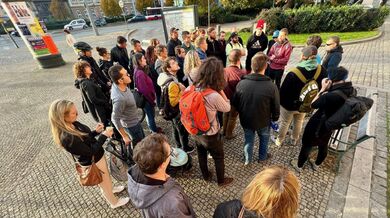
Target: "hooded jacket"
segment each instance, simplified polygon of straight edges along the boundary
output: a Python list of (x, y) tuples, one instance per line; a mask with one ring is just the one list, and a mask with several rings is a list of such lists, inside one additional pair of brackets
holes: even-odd
[[(298, 111), (301, 104), (299, 97), (302, 89), (305, 85), (293, 72), (289, 72), (286, 76), (281, 86), (280, 91), (280, 103), (282, 107), (289, 111)], [(317, 63), (315, 59), (304, 61), (301, 62), (312, 62), (308, 64), (307, 63), (306, 67), (300, 67), (304, 65), (301, 64), (297, 67), (305, 77), (308, 80), (314, 77), (317, 69)], [(326, 69), (323, 67), (321, 67), (321, 72), (319, 76), (316, 81), (320, 91), (321, 87), (322, 78), (323, 79), (327, 77)]]
[(262, 75), (253, 73), (243, 77), (236, 87), (236, 91), (233, 97), (232, 104), (237, 110), (239, 113), (240, 121), (243, 128), (247, 129), (256, 130), (269, 126), (271, 121), (277, 121), (279, 117), (280, 113), (279, 92), (277, 86), (273, 83), (269, 77)]
[(257, 36), (256, 33), (252, 34), (248, 40), (246, 48), (247, 48), (248, 52), (248, 54), (246, 60), (246, 68), (247, 70), (251, 70), (251, 60), (254, 55), (259, 52), (263, 52), (267, 47), (268, 39), (266, 35), (263, 31), (260, 36)]
[[(237, 199), (225, 202), (224, 202), (218, 205), (214, 213), (213, 218), (237, 218), (239, 215), (242, 208), (242, 204), (240, 200), (235, 200)], [(261, 218), (261, 216), (257, 216), (257, 214), (255, 212), (247, 210), (244, 210), (243, 218)]]
[[(288, 62), (293, 49), (289, 41), (286, 39), (283, 43), (275, 42), (271, 48), (268, 55), (270, 58), (270, 63), (271, 61), (270, 68), (271, 68), (275, 70), (284, 70), (284, 69)], [(274, 56), (274, 58), (271, 57)]]
[(81, 90), (82, 98), (86, 105), (89, 111), (95, 120), (96, 122), (100, 122), (104, 123), (108, 118), (109, 120), (109, 100), (103, 92), (102, 90), (96, 83), (89, 79), (85, 78), (80, 78), (75, 80), (75, 84), (74, 84), (76, 88)]
[(117, 62), (129, 72), (129, 67), (128, 69), (130, 59), (129, 58), (128, 52), (126, 48), (122, 48), (117, 45), (111, 49), (111, 58), (112, 62)]
[(140, 170), (137, 165), (136, 165), (129, 169), (128, 180), (128, 190), (130, 198), (135, 207), (141, 210), (141, 213), (144, 218), (187, 218), (196, 217), (196, 216), (189, 199), (180, 185), (172, 178), (168, 178), (165, 182), (149, 178), (146, 177)]
[(340, 45), (335, 48), (329, 51), (327, 51), (327, 53), (323, 60), (322, 65), (322, 66), (326, 68), (328, 73), (331, 68), (337, 68), (340, 63), (342, 59), (343, 47)]
[[(169, 101), (171, 106), (174, 107), (178, 104), (183, 92), (182, 91), (179, 85), (178, 79), (174, 76), (168, 73), (160, 73), (159, 77), (158, 78), (157, 83), (161, 88), (163, 90), (165, 86), (169, 84), (168, 89)], [(173, 82), (168, 83), (168, 80), (173, 80)]]
[(91, 77), (97, 84), (99, 84), (102, 89), (104, 93), (109, 93), (110, 88), (107, 83), (108, 82), (110, 81), (104, 74), (101, 70), (93, 57), (81, 56), (79, 56), (78, 60), (82, 60), (87, 62), (90, 64), (92, 72)]

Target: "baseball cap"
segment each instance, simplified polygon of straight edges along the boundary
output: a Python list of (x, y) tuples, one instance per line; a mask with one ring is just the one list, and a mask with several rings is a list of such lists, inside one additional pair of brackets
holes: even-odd
[(170, 33), (172, 33), (179, 30), (180, 29), (178, 29), (174, 27), (173, 26), (170, 30)]
[(276, 38), (280, 35), (279, 34), (280, 31), (279, 30), (275, 30), (273, 33), (273, 34), (272, 38)]

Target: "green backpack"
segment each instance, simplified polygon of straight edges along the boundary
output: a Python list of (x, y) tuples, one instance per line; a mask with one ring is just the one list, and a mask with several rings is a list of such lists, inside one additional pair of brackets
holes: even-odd
[(302, 73), (298, 68), (294, 68), (289, 71), (292, 72), (305, 84), (303, 88), (301, 90), (299, 98), (300, 106), (298, 111), (302, 113), (308, 113), (312, 111), (311, 104), (313, 100), (318, 93), (319, 91), (319, 87), (317, 82), (316, 81), (320, 75), (321, 71), (321, 65), (318, 65), (314, 77), (308, 80)]

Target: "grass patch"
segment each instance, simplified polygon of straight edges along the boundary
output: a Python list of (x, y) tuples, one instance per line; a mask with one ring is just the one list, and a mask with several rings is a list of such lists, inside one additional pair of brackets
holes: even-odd
[[(321, 36), (323, 40), (323, 44), (325, 44), (326, 40), (331, 36), (332, 36), (336, 35), (340, 37), (342, 43), (343, 42), (344, 42), (356, 40), (360, 39), (369, 38), (377, 35), (380, 32), (377, 30), (373, 30), (373, 31), (351, 32), (336, 32), (316, 33), (294, 34), (289, 34), (288, 38), (293, 45), (303, 45), (305, 44), (308, 37), (312, 35), (319, 35)], [(243, 40), (245, 45), (251, 33), (247, 32), (240, 32), (239, 35)], [(272, 38), (271, 34), (268, 38), (268, 40)], [(226, 34), (230, 36), (230, 33)]]

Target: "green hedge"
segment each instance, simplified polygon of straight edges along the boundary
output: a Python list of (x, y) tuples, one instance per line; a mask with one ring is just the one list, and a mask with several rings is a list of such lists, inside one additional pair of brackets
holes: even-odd
[[(250, 17), (245, 15), (241, 15), (233, 14), (229, 11), (221, 7), (217, 6), (213, 6), (210, 10), (211, 13), (210, 20), (211, 23), (217, 23), (219, 24), (236, 22), (241, 21), (250, 20)], [(201, 26), (207, 26), (208, 22), (208, 17), (207, 8), (205, 8), (199, 7), (198, 12), (199, 18), (199, 22)]]
[(271, 34), (275, 29), (288, 28), (289, 32), (294, 33), (307, 33), (330, 32), (341, 32), (364, 31), (372, 30), (381, 26), (390, 12), (389, 8), (385, 7), (366, 9), (361, 6), (356, 5), (352, 6), (346, 6), (328, 7), (313, 6), (301, 7), (297, 9), (291, 9), (283, 10), (280, 8), (274, 8), (262, 11), (257, 18), (266, 20), (267, 24), (267, 32)]

